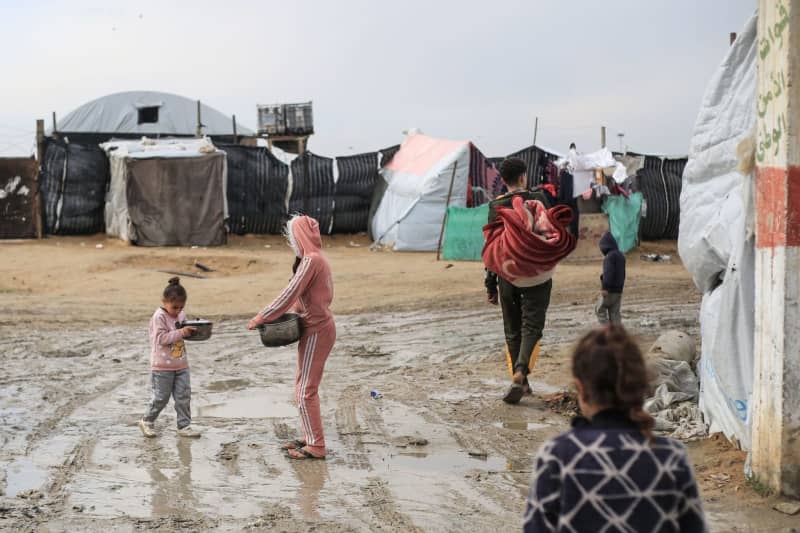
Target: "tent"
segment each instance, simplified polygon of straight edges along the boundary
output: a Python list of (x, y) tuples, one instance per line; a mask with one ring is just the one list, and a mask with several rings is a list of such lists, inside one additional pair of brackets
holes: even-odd
[(377, 244), (388, 246), (398, 251), (436, 251), (447, 206), (470, 207), (477, 201), (473, 195), (481, 191), (480, 197), (492, 197), (499, 186), (498, 174), (493, 165), (468, 141), (458, 141), (433, 138), (420, 134), (415, 134), (407, 137), (397, 152), (380, 172), (388, 185), (374, 216), (371, 229)]
[(217, 150), (208, 139), (162, 140), (144, 139), (140, 141), (114, 141), (100, 145), (109, 154), (111, 173), (110, 185), (105, 204), (105, 226), (109, 235), (144, 246), (209, 246), (226, 244), (225, 221), (228, 215), (226, 197), (227, 173), (225, 152)]
[[(79, 107), (57, 122), (58, 133), (71, 139), (100, 142), (116, 137), (138, 138), (142, 136), (154, 137), (165, 136), (180, 136), (193, 137), (197, 134), (198, 118), (202, 125), (201, 134), (214, 137), (233, 137), (232, 119), (215, 109), (204, 104), (200, 105), (198, 117), (198, 102), (186, 97), (169, 93), (150, 91), (129, 91), (107, 95), (89, 102)], [(253, 135), (252, 131), (237, 124), (237, 135)]]
[(754, 231), (755, 209), (755, 179), (750, 169), (738, 161), (739, 148), (752, 142), (757, 120), (756, 98), (757, 92), (758, 44), (757, 34), (758, 18), (756, 13), (746, 24), (707, 86), (691, 140), (689, 159), (684, 171), (680, 202), (681, 213), (678, 247), (682, 261), (703, 296), (700, 312), (702, 351), (698, 369), (701, 381), (700, 407), (712, 433), (720, 431), (745, 449), (750, 449), (755, 355), (754, 342), (756, 309), (755, 276), (756, 260)]

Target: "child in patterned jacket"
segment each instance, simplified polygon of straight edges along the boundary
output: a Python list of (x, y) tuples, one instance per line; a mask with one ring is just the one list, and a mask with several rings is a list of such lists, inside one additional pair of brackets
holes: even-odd
[(178, 435), (186, 437), (200, 437), (200, 432), (191, 426), (191, 415), (190, 404), (191, 392), (189, 367), (186, 354), (184, 338), (194, 333), (195, 328), (189, 327), (176, 328), (176, 323), (185, 321), (186, 317), (183, 311), (187, 300), (187, 294), (178, 277), (170, 279), (162, 295), (162, 306), (156, 310), (150, 321), (149, 334), (151, 349), (151, 377), (152, 397), (144, 416), (139, 422), (139, 428), (145, 437), (151, 438), (157, 435), (154, 428), (154, 422), (168, 402), (171, 395), (174, 399), (177, 421)]
[(620, 325), (611, 325), (587, 334), (579, 342), (573, 355), (572, 371), (583, 416), (573, 420), (573, 429), (545, 443), (535, 457), (533, 481), (524, 518), (524, 531), (528, 533), (561, 531), (582, 532), (612, 531), (617, 532), (707, 532), (697, 485), (684, 446), (678, 441), (653, 435), (654, 419), (642, 408), (649, 385), (644, 359), (637, 345)]

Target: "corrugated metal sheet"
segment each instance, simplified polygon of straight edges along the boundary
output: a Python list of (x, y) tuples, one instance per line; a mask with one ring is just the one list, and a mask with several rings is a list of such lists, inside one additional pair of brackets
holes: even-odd
[(98, 146), (70, 143), (48, 138), (39, 180), (41, 189), (45, 233), (53, 234), (92, 234), (104, 231), (104, 218), (105, 196), (110, 177), (108, 160), (105, 154)]
[(286, 197), (288, 189), (289, 167), (263, 147), (247, 147), (239, 145), (221, 145), (216, 146), (226, 152), (228, 175), (227, 193), (230, 229), (232, 233), (241, 234), (251, 233), (258, 234), (281, 234), (287, 218)]
[[(289, 204), (289, 214), (301, 213), (312, 217), (319, 221), (321, 233), (330, 234), (332, 228), (335, 186), (333, 176), (333, 159), (316, 155), (310, 152), (305, 152), (304, 154), (294, 159), (291, 164), (292, 180), (292, 192)], [(306, 168), (308, 168), (308, 176), (306, 176)]]
[(338, 179), (336, 183), (335, 204), (333, 224), (333, 233), (354, 233), (366, 231), (368, 222), (371, 201), (378, 177), (378, 152), (336, 158), (338, 169)]
[(36, 177), (38, 166), (36, 160), (29, 158), (0, 158), (0, 239), (27, 238), (36, 238), (36, 221), (35, 198), (38, 193), (38, 184)]

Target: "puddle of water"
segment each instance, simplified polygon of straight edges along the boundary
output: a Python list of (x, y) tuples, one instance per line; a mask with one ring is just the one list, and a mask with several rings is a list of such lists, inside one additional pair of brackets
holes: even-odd
[(493, 423), (493, 426), (502, 429), (508, 429), (518, 431), (532, 431), (549, 428), (549, 425), (545, 424), (522, 421), (502, 421)]
[[(69, 505), (83, 506), (87, 515), (108, 518), (124, 515), (137, 518), (155, 518), (169, 516), (191, 509), (199, 513), (225, 517), (242, 518), (258, 515), (263, 509), (263, 502), (290, 499), (297, 490), (298, 483), (290, 472), (273, 470), (263, 459), (265, 448), (251, 448), (239, 442), (236, 458), (229, 462), (220, 460), (219, 453), (225, 443), (232, 442), (228, 432), (209, 428), (200, 439), (184, 439), (166, 434), (143, 444), (141, 439), (128, 439), (122, 427), (115, 427), (102, 437), (93, 450), (85, 468), (75, 475), (69, 486)], [(279, 454), (277, 449), (268, 453)]]
[(444, 392), (437, 393), (430, 396), (430, 399), (454, 403), (460, 403), (475, 398), (480, 398), (486, 395), (479, 393), (473, 393), (457, 390), (452, 390)]
[(47, 479), (47, 472), (28, 458), (20, 458), (11, 463), (6, 470), (6, 495), (10, 497), (15, 497), (19, 494), (26, 491), (36, 489), (40, 489)]
[(220, 380), (211, 382), (206, 386), (206, 390), (214, 392), (220, 392), (236, 390), (240, 390), (246, 388), (250, 385), (250, 381), (243, 379), (228, 379), (226, 380)]
[(297, 408), (286, 399), (291, 398), (291, 391), (285, 387), (275, 387), (268, 389), (248, 389), (231, 394), (206, 396), (205, 401), (197, 406), (195, 415), (199, 417), (232, 418), (259, 419), (264, 418), (289, 418), (297, 416)]
[(482, 470), (503, 471), (506, 467), (506, 460), (496, 456), (480, 457), (472, 457), (465, 452), (461, 453), (457, 452), (429, 454), (422, 452), (408, 452), (388, 456), (383, 459), (386, 470), (393, 472), (416, 472), (429, 473), (434, 472), (451, 474), (456, 473), (462, 473), (477, 469)]

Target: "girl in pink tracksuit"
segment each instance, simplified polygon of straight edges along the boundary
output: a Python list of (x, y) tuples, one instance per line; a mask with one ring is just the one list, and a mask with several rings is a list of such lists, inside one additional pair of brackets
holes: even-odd
[(331, 270), (328, 260), (322, 253), (322, 245), (318, 221), (306, 216), (296, 216), (289, 220), (287, 227), (287, 238), (299, 261), (294, 275), (289, 284), (274, 301), (255, 316), (248, 324), (248, 329), (254, 329), (259, 325), (273, 321), (291, 310), (299, 309), (302, 317), (303, 332), (299, 343), (295, 389), (304, 437), (283, 445), (292, 459), (323, 459), (326, 454), (318, 391), (326, 361), (336, 339), (336, 331), (334, 318), (329, 308), (333, 298), (333, 286)]

